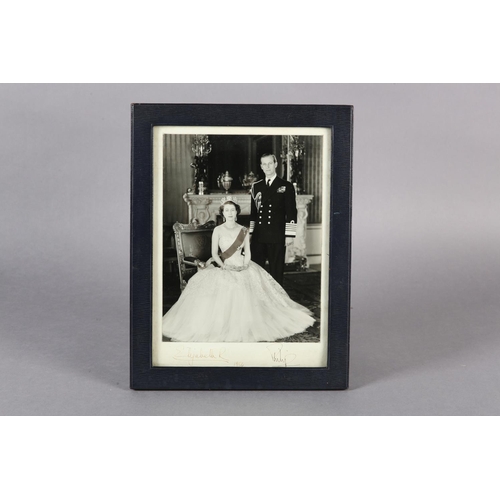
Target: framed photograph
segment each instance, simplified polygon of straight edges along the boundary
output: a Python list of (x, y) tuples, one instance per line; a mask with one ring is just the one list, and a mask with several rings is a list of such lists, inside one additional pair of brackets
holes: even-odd
[(352, 106), (337, 105), (132, 104), (131, 235), (131, 388), (141, 390), (338, 390), (348, 388), (352, 161)]

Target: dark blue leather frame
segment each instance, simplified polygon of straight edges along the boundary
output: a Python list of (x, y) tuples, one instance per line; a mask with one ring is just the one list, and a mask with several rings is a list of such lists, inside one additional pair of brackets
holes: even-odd
[[(352, 180), (352, 151), (353, 107), (346, 105), (254, 105), (232, 104), (132, 104), (131, 234), (131, 303), (130, 316), (131, 388), (138, 390), (339, 390), (348, 388), (349, 348), (350, 291)], [(152, 154), (153, 149), (152, 128), (158, 125), (197, 126), (312, 127), (327, 127), (332, 129), (332, 147), (330, 217), (330, 257), (328, 313), (328, 359), (326, 368), (181, 367), (152, 367), (152, 305), (153, 177)]]

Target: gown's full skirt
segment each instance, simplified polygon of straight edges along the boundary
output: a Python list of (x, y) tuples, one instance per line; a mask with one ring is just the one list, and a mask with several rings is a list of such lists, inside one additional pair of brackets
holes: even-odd
[(291, 300), (287, 293), (267, 272), (254, 262), (250, 262), (248, 268), (242, 271), (226, 270), (211, 266), (196, 273), (189, 281), (179, 299), (163, 317), (163, 334), (173, 340), (187, 342), (247, 342), (274, 341), (302, 332), (315, 323), (312, 313), (305, 307)]

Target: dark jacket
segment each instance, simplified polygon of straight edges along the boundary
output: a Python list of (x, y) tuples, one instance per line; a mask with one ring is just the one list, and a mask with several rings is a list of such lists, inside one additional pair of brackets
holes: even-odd
[(295, 237), (296, 233), (297, 214), (295, 189), (291, 183), (280, 178), (276, 177), (268, 189), (266, 185), (265, 178), (253, 183), (251, 191), (252, 200), (251, 204), (250, 231), (252, 235), (252, 240), (262, 243), (285, 244), (285, 237)]

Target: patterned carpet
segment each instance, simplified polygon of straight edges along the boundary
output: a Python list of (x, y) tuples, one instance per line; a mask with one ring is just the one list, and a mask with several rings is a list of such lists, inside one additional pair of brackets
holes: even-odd
[(284, 281), (284, 287), (287, 292), (294, 301), (305, 306), (313, 312), (316, 322), (304, 332), (295, 335), (281, 340), (288, 342), (319, 342), (320, 336), (320, 323), (321, 313), (320, 300), (321, 302), (320, 289), (321, 273), (318, 271), (308, 270), (304, 272), (290, 273), (285, 274)]
[[(306, 331), (278, 341), (289, 342), (319, 342), (320, 336), (320, 315), (321, 311), (320, 304), (320, 290), (321, 274), (318, 269), (312, 269), (302, 272), (298, 272), (286, 273), (284, 277), (284, 288), (293, 300), (305, 306), (312, 311), (316, 320), (315, 324), (306, 330)], [(163, 313), (164, 315), (178, 299), (180, 295), (179, 280), (175, 274), (165, 273), (164, 278)], [(165, 336), (163, 341), (170, 341)]]

